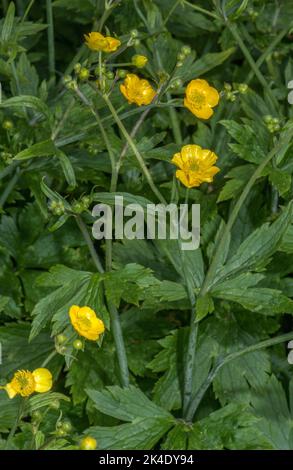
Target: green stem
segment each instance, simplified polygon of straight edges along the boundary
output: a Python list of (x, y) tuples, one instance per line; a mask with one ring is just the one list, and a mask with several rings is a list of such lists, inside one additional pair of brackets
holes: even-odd
[(46, 0), (46, 8), (47, 20), (48, 28), (47, 32), (48, 44), (48, 54), (49, 70), (50, 76), (54, 81), (55, 79), (55, 49), (54, 28), (54, 22), (53, 15), (52, 0)]
[[(193, 284), (189, 278), (185, 268), (185, 252), (182, 252), (181, 256), (182, 262), (182, 268), (184, 280), (187, 292), (190, 302), (191, 306), (190, 319), (190, 326), (187, 350), (185, 360), (184, 379), (183, 402), (183, 417), (185, 417), (188, 405), (190, 401), (192, 392), (193, 378), (193, 373), (195, 361), (196, 351), (196, 347), (198, 331), (198, 324), (196, 321), (196, 309), (195, 311), (196, 302)], [(186, 188), (185, 204), (188, 205), (189, 193), (189, 188)]]
[(216, 273), (221, 256), (227, 239), (242, 206), (255, 182), (261, 175), (265, 167), (272, 159), (278, 153), (286, 150), (293, 136), (293, 130), (289, 129), (285, 134), (273, 148), (262, 162), (256, 169), (244, 189), (237, 201), (231, 213), (228, 221), (224, 228), (223, 233), (217, 247), (212, 261), (204, 281), (200, 293), (202, 296), (206, 294), (211, 286), (211, 283)]
[(199, 12), (211, 17), (215, 19), (219, 19), (218, 15), (203, 8), (197, 5), (192, 4), (188, 1), (187, 0), (183, 0), (183, 5), (189, 6), (191, 8)]
[[(176, 144), (181, 145), (182, 143), (182, 136), (180, 126), (180, 124), (177, 113), (173, 107), (170, 107), (168, 110), (170, 118), (172, 129), (174, 137)], [(171, 96), (169, 92), (165, 95), (167, 96), (167, 100), (169, 101), (171, 100)]]
[[(129, 387), (129, 374), (127, 357), (125, 347), (121, 325), (119, 315), (117, 310), (115, 306), (112, 302), (108, 302), (108, 308), (110, 315), (111, 324), (111, 328), (113, 335), (115, 343), (119, 367), (121, 383), (123, 387)], [(80, 216), (77, 216), (76, 219), (79, 227), (90, 252), (93, 261), (97, 269), (101, 273), (105, 272), (104, 271), (89, 234), (86, 226)]]
[(22, 18), (21, 23), (23, 23), (26, 19), (35, 1), (36, 0), (31, 0), (26, 9)]
[(67, 107), (62, 117), (54, 130), (52, 131), (51, 138), (54, 141), (57, 137), (62, 129), (65, 122), (69, 116), (73, 107), (74, 107), (75, 101), (74, 97)]
[[(256, 62), (256, 65), (258, 69), (260, 68), (262, 64), (266, 61), (267, 57), (272, 53), (277, 45), (283, 38), (287, 33), (290, 28), (288, 27), (280, 32), (268, 47), (258, 59)], [(252, 79), (254, 75), (254, 70), (251, 70), (245, 82), (245, 83), (249, 84)]]
[(8, 449), (12, 439), (13, 439), (14, 436), (22, 417), (25, 407), (26, 402), (26, 398), (21, 398), (21, 400), (19, 406), (18, 411), (14, 424), (11, 429), (6, 442), (6, 449)]
[(117, 356), (118, 360), (120, 375), (120, 380), (123, 387), (129, 387), (129, 374), (127, 357), (125, 347), (119, 315), (119, 314), (115, 306), (112, 302), (108, 301), (108, 309), (110, 314), (111, 324), (112, 331), (116, 347)]
[(232, 361), (246, 354), (278, 344), (288, 341), (293, 340), (293, 333), (291, 332), (271, 339), (265, 340), (245, 348), (239, 351), (232, 353), (228, 354), (224, 359), (218, 361), (208, 375), (206, 379), (200, 388), (193, 396), (189, 405), (186, 416), (186, 420), (190, 422), (192, 421), (195, 413), (201, 401), (209, 387), (222, 367)]
[(75, 219), (80, 230), (88, 247), (90, 254), (95, 265), (97, 269), (101, 274), (105, 272), (99, 257), (96, 251), (90, 236), (87, 228), (86, 225), (81, 217), (82, 216), (76, 215)]
[(93, 106), (82, 92), (78, 89), (74, 90), (84, 104), (89, 108), (95, 118), (101, 133), (107, 149), (109, 156), (111, 164), (112, 172), (111, 182), (110, 189), (111, 193), (113, 190), (113, 186), (114, 182), (116, 179), (116, 162), (114, 154), (112, 150), (111, 144), (109, 140), (106, 132), (103, 125), (100, 117), (98, 113), (94, 108)]
[(166, 202), (164, 198), (160, 192), (157, 188), (153, 180), (149, 171), (144, 162), (144, 160), (137, 148), (131, 137), (128, 133), (126, 129), (120, 119), (108, 96), (103, 94), (103, 97), (108, 106), (111, 113), (116, 123), (126, 140), (129, 146), (132, 150), (137, 159), (149, 185), (153, 192), (157, 197), (161, 203), (166, 204)]
[(163, 22), (164, 25), (166, 25), (170, 18), (177, 8), (177, 7), (181, 2), (181, 0), (175, 0), (174, 4), (173, 5), (167, 15)]
[(43, 362), (41, 366), (43, 368), (45, 368), (48, 364), (58, 353), (56, 349), (54, 349)]
[(6, 186), (1, 196), (0, 197), (0, 209), (3, 208), (3, 207), (6, 202), (6, 201), (10, 194), (13, 190), (15, 186), (16, 185), (21, 173), (19, 169), (20, 168), (17, 168), (15, 173), (11, 179)]
[(278, 102), (273, 93), (266, 80), (263, 76), (242, 39), (238, 31), (238, 29), (235, 23), (233, 24), (227, 22), (228, 29), (229, 29), (235, 40), (238, 44), (243, 54), (247, 60), (250, 66), (260, 83), (266, 91), (269, 98), (272, 106), (276, 113), (278, 109)]

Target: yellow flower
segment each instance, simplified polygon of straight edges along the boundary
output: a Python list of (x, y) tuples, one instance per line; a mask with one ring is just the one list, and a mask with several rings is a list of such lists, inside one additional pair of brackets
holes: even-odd
[(151, 103), (156, 94), (155, 90), (152, 87), (148, 81), (144, 79), (140, 79), (137, 75), (133, 74), (127, 74), (123, 84), (120, 85), (120, 89), (121, 93), (125, 96), (129, 103), (134, 103), (139, 106), (143, 105), (147, 105)]
[(24, 397), (29, 396), (35, 392), (42, 393), (49, 391), (52, 387), (52, 376), (49, 370), (45, 368), (38, 368), (32, 372), (25, 370), (18, 370), (14, 375), (11, 381), (5, 386), (0, 388), (5, 390), (10, 398), (14, 398), (14, 396), (18, 394)]
[(176, 172), (176, 177), (180, 180), (182, 184), (189, 188), (200, 186), (203, 182), (212, 182), (214, 176), (221, 170), (213, 165), (218, 160), (216, 154), (210, 150), (204, 149), (197, 145), (186, 145), (182, 147), (181, 152), (175, 154), (171, 161), (179, 168)]
[(121, 44), (121, 43), (118, 39), (111, 37), (106, 37), (101, 34), (102, 33), (96, 32), (92, 32), (84, 36), (86, 45), (92, 50), (95, 51), (112, 52), (116, 51)]
[(86, 436), (80, 441), (80, 445), (79, 446), (80, 450), (95, 450), (97, 447), (97, 440), (90, 436)]
[(148, 58), (146, 56), (140, 55), (134, 55), (132, 58), (132, 64), (138, 68), (143, 68), (147, 63), (148, 62)]
[(103, 321), (97, 317), (95, 312), (90, 308), (86, 306), (81, 307), (74, 305), (70, 308), (69, 314), (71, 322), (74, 328), (78, 333), (80, 335), (90, 340), (95, 341), (98, 339), (101, 334), (105, 331), (105, 327)]
[(213, 114), (213, 108), (218, 104), (219, 100), (219, 94), (217, 90), (209, 85), (207, 81), (201, 79), (197, 79), (191, 81), (186, 88), (186, 95), (184, 101), (184, 106), (188, 108), (196, 117), (204, 119), (209, 119)]

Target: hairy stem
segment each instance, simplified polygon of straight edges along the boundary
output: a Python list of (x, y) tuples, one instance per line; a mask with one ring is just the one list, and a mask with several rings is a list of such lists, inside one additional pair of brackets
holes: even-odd
[(227, 25), (230, 31), (241, 50), (248, 62), (255, 75), (266, 92), (270, 100), (272, 107), (276, 113), (278, 109), (278, 102), (273, 93), (266, 80), (260, 71), (258, 67), (241, 37), (238, 30), (236, 24), (232, 24), (227, 21)]
[(5, 206), (6, 201), (10, 194), (13, 190), (15, 186), (16, 185), (21, 173), (19, 169), (20, 168), (16, 168), (16, 172), (6, 186), (1, 196), (0, 197), (0, 208), (3, 208), (4, 204)]
[(127, 131), (120, 119), (108, 96), (103, 94), (103, 97), (108, 106), (111, 113), (116, 123), (126, 140), (129, 146), (132, 150), (137, 159), (149, 185), (153, 192), (157, 197), (161, 203), (166, 204), (166, 202), (163, 196), (160, 192), (156, 186), (148, 169), (145, 163), (143, 158), (137, 148), (133, 140)]
[[(121, 384), (124, 388), (129, 386), (129, 374), (128, 365), (125, 347), (121, 325), (120, 321), (119, 314), (115, 306), (112, 302), (108, 302), (108, 309), (110, 314), (111, 326), (116, 348), (116, 352), (118, 360)], [(86, 243), (93, 261), (99, 273), (104, 273), (104, 269), (101, 263), (85, 224), (80, 216), (76, 216), (76, 220), (79, 227)]]
[(208, 375), (206, 379), (200, 388), (193, 396), (187, 411), (186, 418), (187, 421), (192, 421), (195, 413), (203, 397), (211, 384), (222, 367), (232, 361), (246, 354), (288, 341), (293, 340), (293, 333), (291, 332), (271, 339), (265, 340), (255, 344), (242, 349), (233, 353), (228, 354), (225, 358), (218, 361), (212, 369)]
[(54, 79), (55, 81), (55, 47), (54, 28), (53, 11), (52, 4), (52, 0), (46, 0), (46, 8), (47, 20), (48, 28), (47, 32), (48, 44), (48, 59), (50, 78)]

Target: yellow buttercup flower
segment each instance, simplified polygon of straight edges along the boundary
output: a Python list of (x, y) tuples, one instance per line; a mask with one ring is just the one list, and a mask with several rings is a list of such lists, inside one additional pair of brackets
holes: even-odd
[(132, 64), (138, 68), (143, 68), (147, 63), (148, 62), (148, 58), (146, 56), (140, 55), (134, 55), (132, 58)]
[(97, 317), (95, 312), (90, 308), (86, 306), (81, 307), (74, 305), (70, 308), (69, 314), (72, 325), (79, 335), (95, 342), (99, 337), (105, 330), (105, 327), (103, 321)]
[(9, 398), (13, 398), (18, 394), (24, 397), (29, 396), (35, 392), (42, 393), (49, 391), (52, 387), (52, 374), (48, 369), (44, 368), (38, 368), (32, 372), (25, 370), (18, 370), (14, 375), (11, 381), (5, 386), (0, 388), (6, 390)]
[(147, 105), (151, 103), (156, 94), (156, 92), (152, 87), (148, 81), (144, 79), (140, 79), (137, 75), (133, 74), (127, 74), (123, 84), (120, 85), (120, 89), (121, 93), (125, 96), (129, 103), (134, 103), (139, 106), (143, 105)]
[(213, 166), (217, 159), (218, 158), (215, 153), (207, 149), (203, 149), (197, 145), (186, 145), (182, 147), (181, 152), (175, 154), (171, 161), (179, 168), (176, 172), (176, 176), (181, 182), (184, 185), (188, 188), (196, 187), (200, 186), (204, 182), (212, 182), (214, 176), (221, 170), (217, 167)]
[(191, 81), (186, 88), (186, 93), (184, 101), (184, 106), (188, 108), (196, 117), (204, 119), (209, 119), (213, 114), (213, 108), (218, 104), (220, 97), (218, 91), (214, 88), (209, 85), (207, 81), (201, 79), (197, 79)]
[(91, 33), (84, 35), (86, 44), (91, 50), (95, 51), (112, 52), (116, 51), (121, 44), (121, 42), (117, 39), (109, 36), (105, 37), (101, 33), (97, 32), (91, 32)]

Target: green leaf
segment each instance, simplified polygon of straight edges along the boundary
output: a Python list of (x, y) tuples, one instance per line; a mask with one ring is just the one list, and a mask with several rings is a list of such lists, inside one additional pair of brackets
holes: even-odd
[(90, 278), (90, 274), (85, 272), (77, 272), (80, 275), (72, 277), (72, 279), (60, 287), (56, 290), (40, 300), (36, 305), (32, 313), (33, 318), (30, 336), (30, 341), (38, 335), (43, 328), (45, 328), (49, 321), (61, 311), (63, 315), (68, 313), (69, 308), (74, 302), (74, 297), (80, 293), (85, 285), (89, 283)]
[[(27, 369), (32, 370), (41, 367), (43, 362), (54, 349), (54, 343), (47, 332), (42, 332), (34, 342), (30, 343), (28, 342), (30, 329), (30, 325), (22, 323), (11, 323), (0, 327), (0, 340), (2, 347), (2, 354), (1, 377), (5, 376), (9, 380), (14, 372), (19, 369)], [(56, 371), (56, 366), (60, 364), (59, 357), (56, 357), (50, 364), (50, 370)]]
[(172, 415), (152, 402), (137, 388), (133, 386), (123, 389), (116, 386), (112, 386), (103, 391), (87, 390), (88, 394), (93, 401), (96, 408), (103, 413), (124, 421), (129, 421), (130, 423), (117, 426), (107, 427), (92, 427), (85, 431), (98, 440), (101, 448), (106, 449), (151, 449), (170, 428), (174, 423), (174, 419)]
[(219, 284), (213, 292), (213, 296), (223, 299), (239, 303), (246, 309), (256, 312), (262, 313), (266, 315), (293, 313), (293, 301), (287, 297), (279, 290), (267, 288), (254, 288), (244, 289), (243, 287), (238, 289), (233, 288), (233, 283), (232, 281), (229, 290), (221, 290)]
[(116, 359), (112, 352), (113, 345), (105, 342), (102, 348), (97, 348), (95, 344), (91, 344), (90, 342), (86, 342), (85, 351), (79, 353), (76, 361), (73, 361), (66, 377), (66, 386), (70, 387), (70, 392), (75, 406), (86, 401), (88, 397), (85, 390), (85, 383), (86, 386), (95, 390), (100, 390), (109, 385), (115, 383), (119, 384), (116, 374)]
[(214, 305), (212, 297), (210, 295), (206, 294), (206, 295), (198, 297), (196, 303), (196, 321), (198, 322), (200, 321), (210, 313), (214, 312)]
[(99, 444), (100, 448), (104, 450), (146, 450), (153, 449), (154, 447), (172, 426), (172, 421), (164, 418), (159, 418), (145, 417), (143, 418), (137, 418), (131, 423), (108, 427), (102, 426), (94, 426), (86, 430), (86, 433), (95, 438)]
[(140, 300), (145, 297), (145, 289), (156, 282), (156, 281), (152, 274), (151, 270), (137, 264), (131, 263), (126, 265), (123, 269), (105, 274), (105, 288), (107, 299), (114, 303), (118, 309), (121, 299), (124, 299), (126, 302), (138, 305)]
[[(12, 400), (7, 395), (6, 391), (0, 389), (0, 432), (7, 432), (14, 424), (17, 417), (18, 408), (20, 403), (21, 398), (17, 397)], [(1, 441), (0, 444), (1, 446)]]
[(284, 171), (277, 169), (271, 169), (269, 175), (269, 179), (270, 181), (280, 194), (282, 196), (284, 196), (289, 190), (291, 186), (291, 175), (287, 173)]
[(45, 393), (39, 394), (32, 396), (29, 400), (27, 404), (26, 410), (28, 413), (32, 413), (32, 412), (40, 409), (45, 407), (49, 407), (51, 404), (57, 400), (59, 401), (63, 400), (64, 401), (70, 402), (70, 398), (61, 393), (53, 392), (47, 392)]
[(97, 409), (103, 413), (123, 421), (132, 421), (138, 418), (162, 418), (173, 421), (173, 417), (170, 413), (163, 409), (147, 398), (147, 397), (141, 390), (132, 385), (127, 388), (121, 388), (117, 386), (108, 387), (102, 391), (91, 390), (87, 389), (86, 392), (93, 401)]
[(244, 271), (255, 269), (266, 261), (278, 248), (281, 242), (283, 235), (287, 229), (291, 221), (293, 204), (290, 202), (278, 219), (270, 225), (268, 223), (264, 224), (253, 232), (240, 246), (234, 256), (230, 258), (224, 267), (219, 270), (213, 283), (214, 284), (231, 277), (231, 276)]
[(256, 130), (253, 126), (253, 123), (246, 123), (241, 125), (234, 121), (230, 120), (222, 120), (221, 124), (225, 126), (229, 134), (233, 139), (237, 141), (237, 145), (236, 143), (229, 144), (230, 148), (241, 158), (245, 160), (250, 162), (259, 164), (265, 157), (267, 151), (268, 139), (268, 134), (266, 139), (262, 139), (260, 134)]
[(263, 386), (256, 390), (252, 397), (252, 408), (256, 416), (260, 418), (256, 426), (263, 434), (271, 444), (273, 449), (278, 450), (293, 450), (292, 435), (293, 429), (292, 410), (290, 414), (286, 393), (281, 384), (273, 374)]
[(57, 150), (55, 146), (53, 141), (50, 139), (45, 141), (37, 143), (26, 149), (16, 154), (17, 155), (13, 158), (16, 160), (26, 160), (32, 158), (48, 156), (56, 154)]
[(69, 185), (74, 188), (76, 185), (76, 179), (74, 170), (72, 164), (70, 160), (65, 153), (59, 150), (58, 150), (56, 154), (58, 158), (60, 163), (66, 180)]
[(5, 108), (9, 108), (28, 107), (40, 112), (50, 121), (51, 114), (49, 109), (45, 103), (41, 100), (34, 96), (22, 95), (20, 96), (12, 97), (3, 102), (0, 103), (0, 107)]
[(14, 2), (10, 2), (6, 15), (2, 29), (1, 36), (1, 40), (4, 42), (9, 40), (13, 29), (13, 26), (15, 14), (15, 7)]
[(245, 184), (245, 181), (236, 179), (232, 179), (227, 182), (226, 182), (219, 195), (217, 201), (218, 203), (221, 202), (228, 200), (237, 196), (243, 188)]
[(235, 52), (235, 48), (231, 48), (224, 51), (208, 53), (204, 55), (199, 59), (195, 61), (193, 65), (189, 66), (184, 73), (180, 72), (180, 68), (176, 75), (176, 76), (180, 77), (187, 81), (196, 78), (201, 77), (214, 68), (220, 65), (224, 62)]

